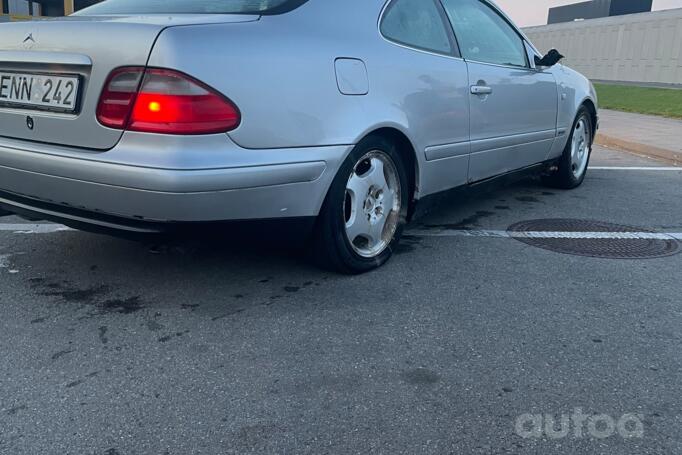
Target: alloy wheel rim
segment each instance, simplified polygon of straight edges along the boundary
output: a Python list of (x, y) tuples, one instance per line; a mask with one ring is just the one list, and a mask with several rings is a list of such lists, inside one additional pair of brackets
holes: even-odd
[(396, 166), (393, 161), (385, 152), (374, 150), (364, 155), (355, 165), (347, 183), (343, 209), (345, 233), (354, 251), (363, 258), (373, 258), (384, 252), (393, 240), (398, 227), (402, 204), (401, 195), (401, 185)]
[(590, 132), (587, 119), (583, 116), (579, 120), (576, 125), (573, 133), (571, 155), (571, 162), (572, 172), (575, 178), (580, 178), (584, 173), (587, 167), (591, 145), (590, 142)]

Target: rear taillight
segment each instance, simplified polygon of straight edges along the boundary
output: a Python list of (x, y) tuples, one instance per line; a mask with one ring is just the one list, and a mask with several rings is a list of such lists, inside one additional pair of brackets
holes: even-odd
[(180, 72), (164, 69), (130, 67), (117, 69), (110, 75), (100, 98), (97, 113), (98, 120), (103, 125), (111, 128), (153, 133), (186, 135), (220, 133), (235, 129), (240, 124), (240, 113), (236, 106), (222, 95), (204, 84)]
[(128, 124), (129, 117), (137, 95), (144, 72), (144, 68), (130, 67), (132, 68), (120, 68), (111, 73), (111, 74), (106, 82), (100, 98), (97, 110), (97, 117), (99, 122), (103, 125), (111, 128), (120, 129), (124, 129)]

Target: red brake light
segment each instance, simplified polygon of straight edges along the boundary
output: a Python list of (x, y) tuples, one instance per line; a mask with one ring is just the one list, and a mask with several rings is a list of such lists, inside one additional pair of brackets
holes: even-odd
[[(238, 109), (231, 101), (204, 84), (182, 73), (164, 69), (121, 68), (112, 73), (102, 93), (98, 109), (98, 119), (103, 125), (113, 128), (144, 132), (186, 135), (220, 133), (235, 129), (239, 125), (241, 118)], [(130, 92), (129, 87), (136, 85), (135, 92)]]

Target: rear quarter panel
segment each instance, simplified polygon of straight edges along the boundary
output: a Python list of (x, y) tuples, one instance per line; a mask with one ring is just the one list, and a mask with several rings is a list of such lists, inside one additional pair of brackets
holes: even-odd
[[(250, 149), (321, 146), (356, 143), (375, 129), (389, 127), (404, 132), (416, 151), (417, 177), (422, 194), (436, 192), (466, 182), (468, 156), (461, 155), (427, 163), (425, 157), (427, 147), (469, 142), (468, 83), (466, 65), (461, 59), (439, 56), (401, 47), (384, 39), (379, 32), (378, 21), (386, 0), (347, 0), (336, 2), (315, 0), (283, 16), (265, 16), (255, 23), (176, 27), (165, 30), (160, 36), (151, 54), (149, 65), (181, 70), (216, 88), (235, 102), (242, 112), (242, 124), (229, 135), (239, 146)], [(361, 59), (366, 66), (369, 80), (369, 92), (362, 96), (341, 94), (337, 85), (334, 62), (338, 58)]]
[[(278, 16), (265, 16), (253, 23), (176, 27), (165, 30), (158, 39), (150, 57), (149, 65), (177, 69), (187, 73), (215, 88), (233, 100), (242, 112), (242, 123), (238, 129), (230, 133), (233, 140), (244, 148), (276, 148), (354, 143), (353, 131), (367, 122), (364, 96), (344, 96), (338, 90), (334, 65), (336, 57), (366, 57), (362, 51), (363, 33), (374, 28), (371, 16), (363, 13), (371, 9), (367, 6), (354, 9), (348, 4), (343, 9), (333, 5), (338, 2), (312, 1), (289, 13)], [(348, 3), (362, 3), (356, 0), (348, 0)]]

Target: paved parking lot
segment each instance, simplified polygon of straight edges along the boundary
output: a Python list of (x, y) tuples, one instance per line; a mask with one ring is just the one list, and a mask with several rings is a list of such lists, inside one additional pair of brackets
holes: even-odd
[[(516, 222), (552, 218), (588, 219), (633, 226), (643, 231), (682, 233), (682, 171), (639, 169), (662, 164), (599, 148), (584, 186), (573, 192), (549, 190), (530, 180), (479, 197), (443, 207), (415, 225), (396, 258), (380, 271), (353, 278), (321, 272), (294, 254), (263, 250), (256, 239), (148, 245), (46, 226), (27, 229), (26, 222), (14, 217), (0, 219), (0, 454), (78, 454), (380, 454), (663, 454), (682, 453), (682, 348), (682, 254), (647, 260), (610, 260), (567, 255), (532, 247), (513, 238), (465, 234), (505, 230)], [(568, 435), (521, 438), (517, 424), (524, 415), (572, 416), (579, 411), (586, 415), (635, 416), (643, 424), (643, 437), (596, 437), (587, 424), (578, 438), (574, 419)]]

